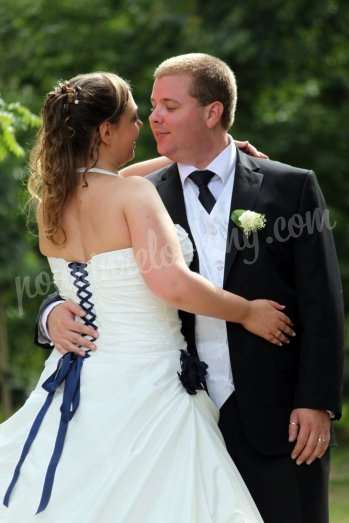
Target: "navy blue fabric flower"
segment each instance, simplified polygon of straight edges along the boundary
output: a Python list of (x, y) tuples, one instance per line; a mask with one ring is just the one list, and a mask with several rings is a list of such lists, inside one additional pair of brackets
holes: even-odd
[(207, 390), (206, 383), (206, 378), (208, 366), (205, 362), (199, 360), (197, 356), (190, 353), (184, 350), (180, 350), (181, 354), (180, 360), (181, 366), (181, 371), (178, 375), (182, 384), (189, 394), (193, 395), (197, 393), (197, 390)]

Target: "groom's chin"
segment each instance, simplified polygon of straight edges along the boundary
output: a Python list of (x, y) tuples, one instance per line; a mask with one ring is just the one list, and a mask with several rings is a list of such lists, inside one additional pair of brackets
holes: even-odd
[(176, 154), (174, 148), (165, 147), (163, 143), (161, 146), (158, 142), (157, 144), (157, 151), (160, 156), (164, 156), (175, 162), (177, 161)]
[(160, 156), (168, 156), (169, 152), (165, 146), (157, 142), (157, 151)]
[(161, 145), (159, 141), (156, 141), (157, 152), (161, 155), (164, 154), (163, 152), (165, 148), (163, 148), (165, 147)]

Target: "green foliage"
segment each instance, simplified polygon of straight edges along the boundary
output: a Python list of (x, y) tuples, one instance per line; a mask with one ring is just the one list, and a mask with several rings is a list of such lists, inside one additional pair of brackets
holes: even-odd
[[(32, 382), (38, 366), (38, 359), (42, 359), (40, 353), (27, 355), (26, 360), (21, 373), (20, 360), (25, 358), (26, 351), (16, 350), (11, 350), (11, 364), (8, 368), (7, 354), (9, 349), (7, 344), (8, 332), (10, 336), (10, 347), (13, 347), (12, 339), (15, 339), (14, 347), (23, 346), (23, 350), (28, 346), (28, 335), (30, 331), (34, 309), (28, 320), (27, 332), (21, 329), (25, 320), (23, 304), (20, 313), (11, 318), (15, 304), (19, 299), (23, 300), (20, 291), (21, 274), (27, 274), (30, 267), (29, 259), (33, 257), (31, 253), (33, 249), (32, 237), (25, 235), (25, 218), (23, 210), (23, 189), (21, 181), (24, 176), (25, 151), (20, 142), (26, 136), (26, 132), (39, 126), (41, 120), (23, 105), (17, 102), (8, 104), (0, 97), (0, 160), (2, 168), (0, 179), (0, 219), (1, 223), (0, 234), (0, 306), (6, 304), (5, 316), (1, 315), (0, 327), (2, 336), (0, 378), (1, 392), (6, 394), (5, 389), (9, 389), (16, 402), (23, 399), (23, 390), (28, 391), (30, 381)], [(34, 256), (35, 261), (33, 269), (35, 275), (39, 267), (38, 258)]]
[(18, 132), (25, 131), (30, 128), (37, 128), (40, 124), (40, 119), (22, 104), (18, 102), (14, 103), (6, 104), (4, 100), (0, 96), (0, 162), (2, 162), (10, 153), (18, 158), (25, 156), (25, 152), (22, 146), (18, 142), (16, 136)]

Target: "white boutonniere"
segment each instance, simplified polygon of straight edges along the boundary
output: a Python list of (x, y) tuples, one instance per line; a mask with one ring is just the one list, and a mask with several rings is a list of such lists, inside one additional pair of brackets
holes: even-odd
[(264, 228), (266, 224), (266, 218), (264, 214), (258, 213), (253, 211), (241, 209), (237, 209), (232, 212), (231, 217), (232, 221), (240, 228), (241, 228), (247, 237), (250, 233)]

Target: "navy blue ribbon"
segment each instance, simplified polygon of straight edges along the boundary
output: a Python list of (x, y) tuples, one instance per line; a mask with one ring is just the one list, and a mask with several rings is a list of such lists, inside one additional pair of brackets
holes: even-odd
[[(64, 383), (63, 401), (60, 408), (61, 417), (54, 448), (46, 474), (40, 503), (36, 515), (46, 509), (50, 500), (56, 471), (63, 449), (69, 421), (72, 419), (79, 405), (80, 399), (80, 378), (84, 359), (89, 357), (89, 351), (82, 357), (72, 353), (65, 354), (59, 361), (55, 372), (41, 385), (48, 393), (47, 397), (35, 419), (26, 440), (9, 486), (7, 490), (3, 502), (8, 508), (11, 495), (20, 475), (21, 468), (37, 435), (43, 420), (52, 402), (55, 393), (59, 386)], [(97, 329), (95, 323), (96, 317), (93, 304), (90, 300), (92, 293), (88, 290), (89, 286), (87, 264), (79, 262), (72, 262), (68, 264), (73, 279), (73, 283), (77, 290), (80, 305), (86, 312), (83, 320), (85, 324)], [(95, 337), (90, 339), (95, 342)]]
[(89, 356), (87, 352), (85, 356), (78, 356), (71, 353), (67, 353), (59, 360), (56, 371), (44, 382), (42, 386), (48, 393), (47, 397), (35, 419), (23, 448), (20, 458), (17, 464), (11, 481), (6, 493), (3, 502), (8, 508), (11, 495), (19, 477), (22, 466), (30, 450), (31, 446), (37, 435), (43, 420), (52, 402), (55, 393), (59, 386), (64, 383), (63, 401), (60, 408), (61, 412), (61, 418), (53, 453), (46, 474), (41, 498), (37, 514), (43, 511), (48, 505), (51, 495), (56, 471), (58, 463), (62, 454), (65, 439), (69, 422), (73, 417), (79, 405), (80, 399), (80, 380), (82, 367), (84, 359)]

